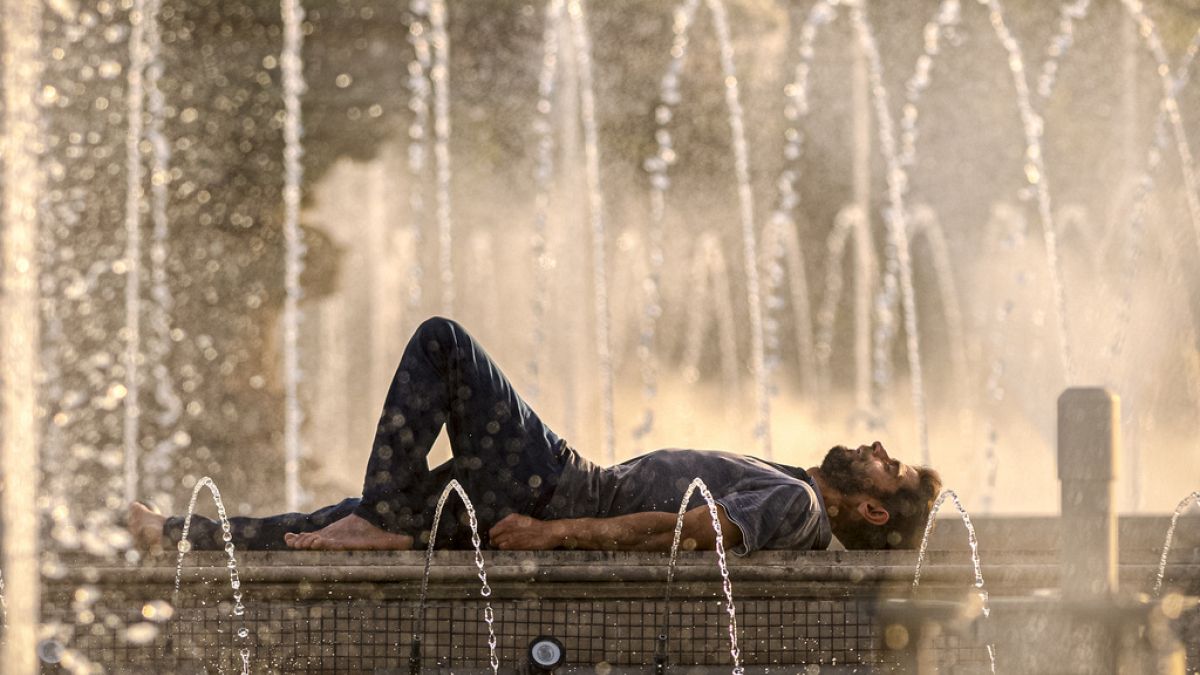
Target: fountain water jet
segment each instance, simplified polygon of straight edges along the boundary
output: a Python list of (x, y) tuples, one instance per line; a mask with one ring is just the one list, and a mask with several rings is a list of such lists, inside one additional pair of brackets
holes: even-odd
[(1169, 120), (1176, 130), (1176, 145), (1185, 179), (1185, 188), (1197, 244), (1200, 247), (1200, 201), (1197, 201), (1193, 162), (1186, 137), (1180, 127), (1178, 96), (1189, 81), (1191, 66), (1200, 48), (1200, 29), (1195, 33), (1173, 76), (1170, 74), (1165, 55), (1151, 23), (1149, 28), (1143, 30), (1160, 65), (1160, 72), (1167, 67), (1168, 71), (1164, 78), (1164, 93), (1155, 122), (1151, 147), (1147, 151), (1144, 170), (1136, 182), (1127, 233), (1124, 280), (1121, 286), (1124, 290), (1118, 309), (1117, 326), (1110, 351), (1115, 355), (1121, 354), (1133, 300), (1131, 287), (1136, 273), (1144, 222), (1150, 196), (1154, 189), (1154, 180), (1162, 161), (1162, 151), (1167, 145), (1166, 125)]
[(1007, 27), (999, 0), (987, 0), (992, 25), (1001, 44), (1009, 55), (1009, 66), (1013, 76), (1019, 112), (1022, 120), (1026, 143), (1026, 164), (1024, 169), (1026, 178), (1036, 191), (1038, 210), (1043, 230), (1043, 239), (1051, 283), (1059, 336), (1060, 359), (1063, 367), (1065, 379), (1068, 383), (1074, 379), (1074, 367), (1070, 347), (1065, 298), (1049, 189), (1041, 146), (1043, 130), (1043, 121), (1033, 108), (1025, 74), (1024, 60), (1019, 45)]
[(286, 506), (289, 511), (298, 511), (302, 498), (299, 473), (302, 450), (301, 428), (303, 414), (299, 398), (300, 367), (299, 362), (299, 326), (301, 319), (299, 304), (302, 294), (300, 278), (303, 270), (303, 257), (305, 250), (299, 223), (303, 174), (301, 137), (303, 133), (300, 98), (305, 89), (302, 56), (304, 10), (299, 0), (281, 0), (284, 39), (280, 59), (284, 92), (284, 158), (285, 182), (283, 191), (285, 251), (285, 284), (283, 344), (285, 403), (284, 437)]
[(164, 68), (161, 52), (161, 35), (159, 16), (162, 0), (147, 0), (144, 13), (146, 58), (145, 81), (146, 108), (150, 116), (144, 135), (151, 148), (150, 197), (150, 211), (153, 230), (150, 250), (151, 310), (149, 320), (153, 338), (147, 341), (147, 356), (155, 382), (154, 395), (160, 410), (155, 419), (161, 437), (145, 461), (145, 470), (154, 479), (152, 489), (157, 490), (156, 499), (165, 499), (175, 451), (183, 445), (171, 430), (179, 420), (183, 410), (183, 404), (176, 389), (168, 359), (171, 351), (172, 311), (174, 303), (167, 281), (166, 265), (169, 249), (168, 189), (171, 181), (170, 166), (170, 143), (163, 133), (165, 110), (164, 97), (159, 85)]
[(538, 99), (533, 127), (538, 136), (535, 159), (534, 182), (536, 188), (534, 223), (530, 244), (535, 277), (533, 286), (531, 308), (531, 336), (530, 356), (526, 368), (530, 380), (527, 395), (531, 402), (536, 402), (541, 396), (541, 363), (544, 353), (545, 331), (544, 327), (549, 283), (548, 272), (553, 264), (547, 245), (550, 197), (554, 167), (554, 154), (553, 117), (556, 75), (559, 71), (559, 33), (564, 4), (562, 0), (553, 0), (546, 5), (544, 20), (542, 61), (538, 81)]
[(433, 60), (429, 72), (434, 101), (433, 112), (434, 138), (436, 219), (438, 231), (440, 280), (442, 285), (442, 305), (445, 312), (452, 314), (454, 310), (455, 295), (452, 253), (453, 241), (453, 225), (451, 215), (451, 193), (452, 173), (449, 143), (451, 128), (449, 93), (450, 88), (449, 55), (450, 45), (446, 25), (447, 12), (444, 0), (429, 0), (428, 11)]
[[(243, 593), (237, 567), (236, 552), (229, 520), (219, 491), (212, 479), (206, 476), (197, 481), (193, 488), (178, 544), (178, 554), (172, 601), (172, 607), (179, 607), (179, 596), (181, 588), (183, 566), (185, 555), (193, 549), (188, 537), (200, 490), (204, 488), (208, 489), (215, 503), (222, 531), (222, 538), (225, 543), (224, 550), (228, 557), (228, 566), (234, 604), (232, 610), (233, 615), (240, 618), (236, 620), (240, 625), (235, 634), (240, 641), (249, 639), (249, 630), (245, 627)], [(242, 675), (250, 675), (250, 652), (249, 647), (244, 646), (238, 649), (242, 664)]]
[(893, 317), (896, 294), (899, 290), (904, 316), (904, 324), (911, 389), (917, 437), (923, 464), (930, 464), (930, 457), (923, 380), (908, 228), (909, 215), (904, 201), (908, 178), (897, 154), (895, 133), (888, 100), (888, 93), (883, 83), (882, 66), (874, 34), (858, 1), (850, 4), (849, 16), (860, 47), (866, 59), (872, 100), (879, 129), (880, 148), (885, 161), (887, 192), (890, 207), (885, 215), (888, 233), (888, 244), (885, 248), (883, 287), (876, 303), (880, 320), (875, 333), (875, 370), (877, 387), (886, 382), (888, 345), (893, 332)]
[[(994, 356), (989, 367), (984, 389), (986, 398), (996, 405), (1003, 401), (1006, 393), (1003, 383), (1003, 377), (1006, 371), (1006, 355), (1008, 341), (1000, 333), (1000, 328), (1006, 324), (1015, 309), (1015, 301), (1009, 296), (998, 302), (992, 313), (992, 329), (989, 336)], [(1001, 202), (993, 205), (985, 231), (989, 233), (984, 239), (988, 246), (996, 245), (1010, 251), (1021, 251), (1025, 247), (1027, 223), (1021, 211), (1009, 204)], [(983, 510), (990, 513), (997, 480), (999, 465), (996, 452), (999, 442), (999, 432), (991, 418), (984, 422), (984, 450), (985, 484), (982, 496)], [(1018, 269), (1013, 276), (1018, 282), (1026, 272)]]
[(1036, 90), (1042, 104), (1049, 98), (1056, 83), (1059, 64), (1062, 58), (1074, 44), (1074, 21), (1085, 18), (1092, 0), (1075, 0), (1075, 2), (1064, 3), (1061, 7), (1058, 25), (1058, 33), (1050, 40), (1046, 49), (1046, 57), (1043, 63)]
[(1195, 36), (1180, 66), (1179, 77), (1172, 76), (1171, 67), (1155, 23), (1145, 13), (1141, 0), (1120, 0), (1138, 29), (1155, 61), (1163, 92), (1159, 117), (1156, 121), (1156, 129), (1164, 114), (1170, 122), (1176, 141), (1176, 147), (1184, 180), (1184, 191), (1197, 243), (1200, 247), (1200, 183), (1184, 127), (1177, 98), (1178, 91), (1186, 83), (1190, 66), (1198, 47)]
[(585, 170), (592, 241), (595, 326), (595, 336), (601, 383), (601, 417), (603, 424), (603, 447), (608, 461), (613, 464), (616, 458), (614, 414), (613, 370), (609, 321), (610, 313), (607, 288), (606, 237), (603, 196), (600, 183), (599, 139), (596, 120), (594, 88), (591, 58), (591, 43), (583, 7), (579, 0), (568, 0), (567, 12), (571, 20), (572, 35), (579, 75), (580, 113), (584, 135)]
[(763, 268), (767, 278), (766, 299), (764, 313), (765, 350), (769, 373), (777, 369), (780, 359), (780, 322), (772, 314), (785, 304), (780, 296), (786, 280), (792, 308), (795, 338), (803, 387), (809, 400), (817, 401), (818, 393), (812, 324), (808, 292), (806, 265), (797, 232), (791, 219), (772, 217), (763, 234)]
[(125, 234), (125, 253), (123, 263), (125, 278), (125, 315), (123, 364), (125, 371), (123, 410), (124, 481), (124, 502), (132, 502), (137, 498), (140, 431), (141, 293), (142, 244), (141, 215), (144, 204), (143, 170), (140, 147), (144, 131), (144, 77), (148, 58), (145, 40), (145, 0), (134, 0), (130, 13), (129, 64), (126, 89), (127, 127), (125, 142), (126, 159)]
[(491, 589), (488, 583), (475, 510), (469, 497), (456, 479), (451, 479), (442, 492), (438, 500), (433, 518), (425, 560), (421, 587), (417, 606), (414, 610), (414, 628), (410, 659), (410, 672), (420, 673), (420, 649), (424, 628), (424, 612), (431, 563), (435, 545), (437, 532), (444, 506), (452, 492), (459, 495), (467, 512), (475, 554), (475, 562), (481, 584), (480, 595), (485, 599), (483, 616), (488, 630), (489, 663), (494, 674), (498, 673), (499, 663), (497, 652), (497, 640), (494, 630), (494, 613), (489, 600)]
[(943, 0), (933, 19), (926, 24), (923, 33), (924, 42), (922, 55), (917, 58), (913, 73), (905, 84), (905, 101), (900, 122), (900, 164), (905, 167), (910, 167), (915, 164), (918, 133), (919, 100), (930, 84), (930, 74), (934, 59), (940, 54), (943, 34), (947, 35), (951, 43), (957, 43), (957, 35), (955, 31), (961, 19), (961, 4), (959, 0)]
[(722, 589), (726, 599), (726, 611), (729, 617), (728, 630), (730, 641), (730, 652), (733, 665), (732, 675), (743, 675), (744, 670), (740, 662), (740, 651), (738, 646), (736, 613), (723, 538), (723, 534), (716, 502), (704, 481), (697, 476), (689, 485), (685, 491), (678, 511), (669, 560), (661, 631), (658, 637), (658, 650), (656, 656), (656, 662), (665, 667), (667, 637), (669, 632), (669, 608), (675, 569), (685, 516), (693, 493), (699, 490), (707, 505), (715, 536), (715, 548), (722, 580)]
[[(430, 82), (426, 74), (431, 66), (431, 55), (429, 41), (426, 35), (426, 24), (422, 18), (426, 12), (427, 0), (411, 0), (410, 10), (414, 16), (408, 32), (408, 37), (414, 51), (413, 59), (409, 62), (405, 81), (410, 91), (408, 107), (413, 115), (413, 121), (408, 128), (407, 167), (410, 183), (408, 228), (413, 250), (420, 252), (425, 209), (424, 192), (421, 188), (427, 152), (426, 141), (428, 135)], [(415, 312), (421, 304), (423, 269), (420, 255), (412, 255), (409, 271), (407, 305), (410, 312)]]
[(1165, 537), (1156, 577), (1153, 593), (1155, 597), (1160, 596), (1169, 554), (1178, 520), (1183, 511), (1192, 503), (1200, 504), (1200, 491), (1195, 491), (1180, 501), (1173, 514)]
[[(759, 273), (759, 257), (745, 128), (728, 18), (722, 0), (704, 0), (713, 22), (718, 42), (725, 101), (729, 116), (742, 238), (751, 334), (751, 368), (755, 378), (755, 398), (756, 416), (754, 434), (764, 458), (771, 458), (769, 379), (765, 364), (765, 343)], [(656, 111), (658, 153), (646, 162), (646, 168), (651, 177), (651, 279), (647, 286), (647, 308), (643, 333), (643, 345), (652, 345), (658, 314), (658, 282), (661, 265), (661, 244), (666, 191), (671, 183), (666, 171), (676, 158), (670, 132), (666, 127), (673, 117), (673, 108), (680, 102), (679, 79), (687, 54), (688, 34), (701, 0), (686, 0), (675, 11), (673, 27), (674, 39), (671, 51), (672, 59), (662, 80), (659, 105)], [(654, 391), (653, 382), (644, 384), (643, 393), (650, 394)], [(653, 368), (644, 364), (643, 374), (654, 372)]]
[(39, 380), (40, 318), (38, 283), (39, 198), (42, 189), (40, 113), (36, 97), (42, 89), (43, 63), (41, 53), (42, 3), (7, 1), (0, 4), (0, 42), (3, 46), (3, 202), (0, 206), (1, 299), (6, 317), (0, 324), (0, 353), (4, 355), (0, 380), (0, 425), (4, 431), (0, 440), (0, 459), (4, 467), (0, 509), (4, 514), (2, 541), (2, 570), (8, 585), (6, 628), (0, 654), (6, 672), (15, 675), (39, 672), (35, 649), (40, 611), (41, 585), (39, 566), (38, 486), (40, 445), (38, 400)]
[(728, 271), (719, 240), (715, 234), (706, 231), (699, 238), (692, 258), (690, 286), (696, 294), (689, 304), (685, 347), (682, 361), (685, 380), (693, 383), (699, 380), (704, 339), (707, 334), (703, 322), (706, 308), (713, 306), (719, 339), (719, 348), (722, 370), (728, 387), (735, 392), (739, 387), (739, 379), (733, 298)]
[[(983, 618), (990, 617), (989, 596), (984, 587), (984, 582), (981, 570), (976, 534), (968, 514), (962, 505), (957, 494), (953, 490), (947, 489), (941, 492), (932, 507), (926, 523), (915, 569), (912, 587), (915, 592), (920, 583), (922, 567), (927, 551), (929, 538), (934, 526), (936, 516), (946, 498), (951, 498), (961, 517), (967, 532), (974, 573), (974, 586), (981, 604)], [(994, 644), (988, 643), (987, 648), (992, 673), (996, 673), (996, 661)]]
[(935, 211), (927, 205), (919, 204), (913, 208), (912, 222), (913, 226), (911, 241), (915, 249), (917, 241), (924, 240), (928, 246), (930, 261), (929, 268), (935, 277), (947, 338), (953, 375), (957, 383), (961, 410), (968, 415), (971, 407), (971, 392), (969, 388), (968, 361), (960, 298), (951, 263), (952, 258), (946, 236)]
[[(892, 119), (888, 106), (887, 92), (883, 85), (882, 67), (873, 34), (863, 14), (861, 4), (856, 0), (847, 3), (857, 39), (858, 52), (865, 61), (867, 82), (879, 129), (880, 147), (885, 160), (890, 208), (886, 214), (889, 236), (883, 289), (876, 304), (879, 318), (874, 337), (874, 366), (872, 370), (878, 392), (882, 391), (888, 378), (888, 346), (894, 331), (892, 315), (898, 291), (904, 304), (906, 339), (918, 438), (924, 463), (929, 461), (922, 374), (907, 229), (907, 215), (903, 196), (907, 188), (907, 175), (897, 153)], [(813, 53), (812, 45), (817, 28), (836, 18), (836, 1), (825, 0), (814, 5), (801, 29), (800, 62), (796, 70), (796, 79), (789, 87), (791, 101), (784, 112), (790, 123), (808, 112), (807, 91)], [(785, 152), (798, 153), (800, 137), (794, 124), (789, 129)], [(786, 171), (780, 183), (786, 201), (788, 193), (794, 194), (795, 171)], [(818, 359), (823, 358), (821, 347), (823, 340), (818, 332)], [(860, 356), (859, 373), (865, 370)], [(878, 411), (880, 401), (871, 406)], [(863, 402), (859, 386), (860, 409)], [(857, 191), (864, 193), (865, 187), (860, 186)]]
[(870, 340), (870, 293), (878, 274), (878, 266), (871, 238), (869, 221), (865, 212), (855, 205), (843, 207), (835, 219), (834, 227), (826, 241), (827, 263), (824, 295), (817, 316), (817, 328), (815, 342), (816, 363), (822, 401), (830, 400), (830, 360), (832, 356), (833, 334), (843, 287), (843, 268), (847, 238), (853, 236), (855, 279), (855, 386), (856, 416), (866, 415), (870, 406), (871, 361)]
[[(532, 347), (527, 369), (532, 381), (532, 400), (540, 394), (540, 372), (543, 353), (545, 313), (549, 281), (547, 271), (555, 265), (547, 247), (555, 146), (553, 116), (556, 98), (562, 98), (564, 134), (571, 131), (568, 127), (579, 124), (583, 133), (583, 163), (588, 215), (591, 236), (594, 337), (601, 392), (602, 450), (609, 464), (615, 461), (614, 381), (608, 289), (607, 239), (600, 171), (599, 139), (591, 56), (591, 41), (585, 12), (579, 0), (550, 0), (544, 14), (543, 45), (534, 128), (537, 138), (534, 180), (536, 186), (534, 228), (531, 243), (535, 279), (533, 296)], [(568, 31), (570, 48), (560, 66), (560, 32)], [(572, 79), (560, 94), (555, 87), (556, 75)]]

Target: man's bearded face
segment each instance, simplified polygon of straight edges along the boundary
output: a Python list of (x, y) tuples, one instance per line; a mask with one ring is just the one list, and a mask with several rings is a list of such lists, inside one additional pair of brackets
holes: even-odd
[(857, 451), (839, 445), (830, 449), (823, 460), (820, 467), (830, 485), (844, 495), (874, 495), (877, 491), (867, 475), (865, 462)]

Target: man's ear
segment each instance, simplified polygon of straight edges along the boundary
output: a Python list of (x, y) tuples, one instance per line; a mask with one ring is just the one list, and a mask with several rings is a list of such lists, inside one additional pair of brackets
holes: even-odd
[(890, 518), (890, 514), (879, 501), (873, 498), (867, 498), (860, 502), (856, 509), (864, 520), (876, 526), (880, 526), (886, 524)]

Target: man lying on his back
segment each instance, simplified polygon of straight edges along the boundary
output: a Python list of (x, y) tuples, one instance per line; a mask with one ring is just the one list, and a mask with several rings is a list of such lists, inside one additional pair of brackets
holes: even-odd
[[(804, 469), (726, 452), (672, 449), (656, 451), (605, 469), (583, 458), (539, 419), (477, 342), (457, 322), (434, 317), (421, 324), (408, 343), (388, 393), (367, 466), (362, 495), (310, 513), (293, 513), (257, 518), (231, 518), (234, 545), (242, 549), (404, 550), (424, 545), (431, 527), (437, 498), (450, 479), (457, 478), (474, 502), (481, 532), (487, 545), (501, 549), (578, 549), (669, 550), (681, 498), (693, 478), (702, 478), (715, 498), (725, 546), (742, 555), (760, 549), (825, 549), (835, 536), (850, 549), (914, 548), (942, 481), (935, 469), (910, 466), (890, 457), (881, 444), (831, 448), (819, 466)], [(130, 504), (129, 528), (143, 549), (179, 541), (183, 518), (160, 516), (141, 503)], [(697, 492), (683, 522), (683, 547), (705, 549), (716, 547), (709, 511)], [(438, 528), (439, 547), (470, 547), (466, 515), (455, 497)], [(220, 523), (195, 516), (188, 536), (195, 548), (222, 548)], [(454, 459), (430, 470), (425, 459), (442, 427), (446, 427)]]

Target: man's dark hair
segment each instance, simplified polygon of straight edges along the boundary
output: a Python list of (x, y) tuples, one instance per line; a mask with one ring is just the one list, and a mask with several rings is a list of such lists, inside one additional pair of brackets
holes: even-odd
[(889, 519), (884, 525), (876, 526), (864, 521), (855, 521), (853, 526), (841, 528), (837, 536), (847, 549), (884, 550), (914, 549), (919, 546), (930, 511), (942, 488), (942, 481), (938, 472), (930, 467), (917, 467), (918, 483), (915, 488), (902, 487), (892, 494), (877, 493), (872, 495), (880, 501), (889, 514)]

